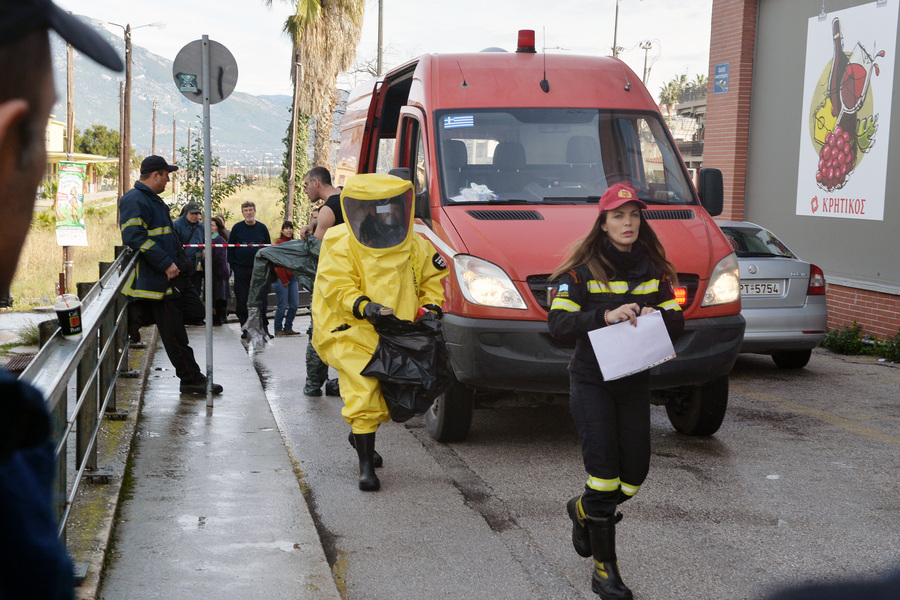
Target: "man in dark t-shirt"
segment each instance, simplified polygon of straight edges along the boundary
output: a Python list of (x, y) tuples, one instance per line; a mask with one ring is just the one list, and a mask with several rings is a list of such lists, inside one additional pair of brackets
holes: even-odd
[[(242, 248), (234, 247), (228, 247), (228, 261), (234, 276), (235, 312), (243, 328), (248, 317), (248, 298), (253, 266), (254, 258), (260, 246)], [(267, 226), (256, 220), (256, 206), (252, 201), (247, 201), (242, 204), (241, 208), (244, 220), (235, 224), (232, 228), (229, 237), (229, 244), (272, 244)], [(264, 332), (270, 337), (266, 315), (268, 306), (267, 301), (268, 286), (264, 287), (261, 308), (261, 316)]]
[[(314, 167), (308, 171), (304, 178), (304, 189), (312, 205), (325, 200), (324, 204), (320, 207), (315, 228), (307, 225), (300, 229), (300, 236), (304, 239), (311, 233), (321, 241), (329, 228), (344, 223), (343, 215), (340, 204), (340, 196), (341, 190), (333, 185), (330, 172), (325, 167)], [(306, 357), (307, 377), (304, 393), (310, 396), (322, 396), (321, 386), (327, 381), (328, 368), (318, 355), (310, 342), (308, 344)], [(312, 340), (312, 318), (308, 331), (308, 339)]]
[(308, 233), (312, 233), (321, 241), (329, 228), (344, 222), (343, 216), (340, 204), (340, 196), (341, 190), (333, 185), (329, 171), (323, 167), (314, 167), (304, 176), (304, 189), (312, 205), (325, 200), (320, 209), (315, 229), (307, 225), (299, 230), (300, 237), (305, 238)]

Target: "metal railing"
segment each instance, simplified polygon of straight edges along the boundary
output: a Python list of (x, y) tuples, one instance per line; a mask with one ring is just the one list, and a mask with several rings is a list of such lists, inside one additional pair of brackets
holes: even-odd
[[(116, 415), (116, 383), (123, 366), (127, 369), (128, 343), (127, 300), (120, 291), (135, 267), (137, 254), (120, 246), (116, 251), (117, 257), (113, 263), (100, 263), (101, 277), (82, 297), (82, 335), (74, 338), (63, 338), (58, 328), (19, 377), (28, 381), (42, 393), (53, 418), (56, 444), (58, 536), (64, 538), (65, 527), (81, 482), (86, 472), (97, 471), (97, 441), (104, 415)], [(74, 429), (75, 435), (74, 477), (71, 483), (67, 481), (69, 439)], [(68, 388), (73, 375), (77, 381), (74, 406), (70, 407)]]

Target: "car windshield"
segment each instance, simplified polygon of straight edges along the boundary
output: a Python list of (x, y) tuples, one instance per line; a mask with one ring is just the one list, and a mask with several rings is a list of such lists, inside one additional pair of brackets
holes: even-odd
[(435, 122), (444, 204), (480, 203), (497, 204), (573, 204), (596, 203), (603, 192), (614, 183), (625, 182), (634, 187), (640, 199), (650, 204), (678, 205), (697, 204), (683, 165), (658, 114), (652, 113), (587, 109), (527, 108), (509, 109), (446, 110), (437, 112)]
[(796, 259), (797, 257), (782, 242), (766, 229), (747, 225), (749, 226), (721, 226), (722, 231), (738, 258), (753, 257), (771, 257)]

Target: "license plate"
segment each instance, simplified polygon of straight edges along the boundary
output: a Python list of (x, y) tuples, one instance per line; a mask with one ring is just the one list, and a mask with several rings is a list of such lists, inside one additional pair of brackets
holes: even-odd
[(741, 294), (745, 296), (766, 295), (781, 295), (781, 283), (777, 281), (757, 281), (759, 282), (740, 283)]

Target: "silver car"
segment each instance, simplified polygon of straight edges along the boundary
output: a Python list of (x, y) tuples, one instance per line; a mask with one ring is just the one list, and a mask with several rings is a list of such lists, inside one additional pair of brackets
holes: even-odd
[(716, 221), (736, 254), (739, 263), (742, 311), (746, 326), (741, 352), (770, 354), (778, 367), (789, 369), (800, 369), (808, 363), (812, 349), (821, 343), (825, 336), (827, 323), (826, 284), (823, 272), (819, 267), (801, 260), (770, 231), (761, 226), (748, 222)]

